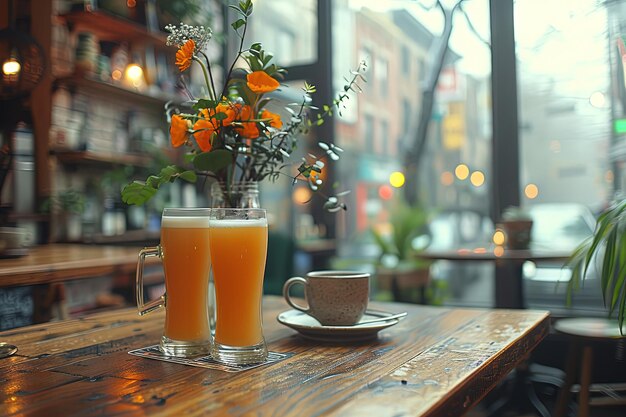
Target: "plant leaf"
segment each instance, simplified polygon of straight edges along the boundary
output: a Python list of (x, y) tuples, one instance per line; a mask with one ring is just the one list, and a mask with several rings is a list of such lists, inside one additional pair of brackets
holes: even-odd
[(121, 194), (123, 202), (130, 205), (142, 205), (156, 194), (157, 189), (143, 182), (139, 181), (134, 181), (124, 187)]
[(233, 162), (233, 155), (230, 151), (223, 149), (218, 149), (198, 154), (193, 160), (193, 164), (196, 169), (200, 171), (207, 171), (215, 173), (228, 166)]
[(180, 178), (184, 180), (189, 182), (194, 183), (197, 181), (197, 174), (193, 171), (190, 170), (183, 172), (180, 174)]
[(232, 28), (235, 30), (236, 30), (245, 25), (245, 23), (246, 23), (244, 19), (239, 19), (232, 23), (231, 24)]

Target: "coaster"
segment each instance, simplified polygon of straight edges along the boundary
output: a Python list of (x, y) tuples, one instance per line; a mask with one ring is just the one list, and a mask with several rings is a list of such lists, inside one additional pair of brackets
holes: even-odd
[(287, 353), (269, 352), (267, 360), (264, 363), (244, 365), (231, 365), (219, 363), (209, 356), (205, 356), (192, 358), (181, 358), (166, 355), (159, 349), (158, 344), (146, 347), (129, 351), (129, 354), (141, 357), (175, 363), (190, 366), (219, 370), (227, 372), (239, 372), (274, 363), (290, 357), (294, 355), (293, 353)]

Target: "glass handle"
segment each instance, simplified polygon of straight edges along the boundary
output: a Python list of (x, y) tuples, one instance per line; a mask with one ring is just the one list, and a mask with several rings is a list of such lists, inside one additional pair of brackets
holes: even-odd
[(148, 247), (141, 250), (139, 254), (136, 273), (136, 299), (139, 315), (145, 315), (157, 309), (164, 307), (166, 302), (166, 294), (164, 294), (157, 299), (144, 304), (143, 277), (145, 259), (149, 257), (162, 257), (161, 245), (154, 247)]

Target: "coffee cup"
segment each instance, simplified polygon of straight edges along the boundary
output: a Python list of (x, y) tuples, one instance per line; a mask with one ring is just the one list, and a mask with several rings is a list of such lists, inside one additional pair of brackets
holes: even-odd
[[(354, 325), (359, 321), (365, 312), (369, 301), (369, 273), (353, 271), (315, 271), (307, 273), (305, 277), (293, 277), (286, 281), (283, 287), (283, 294), (288, 304), (295, 309), (302, 311), (315, 318), (324, 326), (343, 325)], [(304, 296), (308, 306), (302, 306), (293, 301), (290, 294), (291, 287), (301, 283), (304, 287)]]

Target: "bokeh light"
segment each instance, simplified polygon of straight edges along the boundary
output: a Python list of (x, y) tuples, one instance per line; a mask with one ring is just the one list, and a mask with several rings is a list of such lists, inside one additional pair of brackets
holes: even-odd
[(138, 87), (142, 86), (144, 82), (144, 77), (143, 70), (140, 65), (135, 64), (131, 64), (126, 67), (125, 73), (125, 77), (133, 86)]
[(590, 104), (594, 107), (599, 108), (601, 108), (605, 107), (606, 103), (606, 98), (605, 94), (599, 91), (595, 91), (597, 92), (592, 93), (589, 99)]
[(16, 60), (11, 58), (7, 60), (3, 63), (2, 70), (5, 75), (14, 75), (20, 72), (21, 68), (21, 67), (20, 63)]
[(454, 179), (454, 175), (449, 171), (445, 171), (441, 173), (440, 178), (440, 182), (445, 186), (449, 186), (453, 184)]
[(532, 183), (528, 183), (524, 189), (524, 193), (527, 198), (531, 199), (535, 199), (538, 195), (539, 191), (537, 185)]
[(499, 245), (503, 245), (505, 242), (505, 233), (500, 229), (496, 229), (493, 235), (492, 240), (494, 244)]
[(302, 186), (301, 187), (297, 187), (294, 191), (292, 195), (293, 201), (297, 204), (302, 205), (307, 204), (310, 200), (312, 196), (312, 192), (308, 187)]
[(402, 187), (405, 183), (405, 177), (403, 173), (398, 171), (396, 171), (391, 174), (389, 178), (389, 182), (393, 187), (398, 188)]
[(461, 180), (465, 180), (469, 175), (469, 169), (467, 165), (463, 164), (459, 164), (455, 169), (455, 174), (457, 178)]
[(480, 171), (475, 171), (471, 174), (470, 181), (474, 186), (478, 187), (483, 185), (485, 180), (485, 178), (484, 174)]
[(392, 198), (393, 194), (393, 189), (388, 185), (384, 184), (379, 187), (378, 192), (380, 198), (384, 200), (389, 200)]

